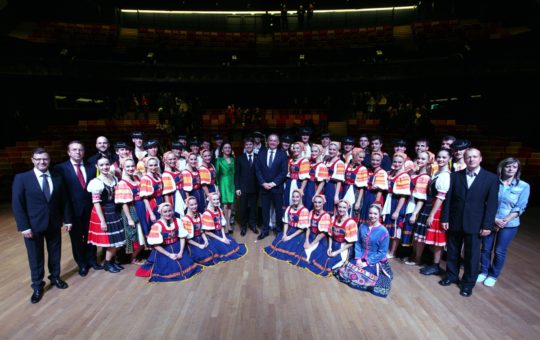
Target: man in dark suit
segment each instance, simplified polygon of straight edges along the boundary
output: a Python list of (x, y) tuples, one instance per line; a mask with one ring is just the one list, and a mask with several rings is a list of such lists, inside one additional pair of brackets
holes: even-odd
[(493, 227), (497, 210), (499, 181), (496, 175), (481, 168), (482, 155), (478, 149), (471, 148), (466, 151), (464, 156), (467, 168), (451, 174), (450, 187), (445, 200), (441, 217), (442, 227), (447, 230), (447, 275), (438, 283), (445, 287), (459, 281), (459, 262), (462, 246), (464, 243), (464, 273), (462, 277), (460, 295), (467, 297), (471, 295), (478, 276), (481, 238), (489, 235)]
[(71, 228), (71, 209), (61, 176), (49, 171), (50, 158), (46, 150), (42, 148), (36, 148), (32, 155), (33, 169), (15, 176), (12, 189), (12, 207), (18, 229), (23, 235), (27, 251), (31, 274), (33, 293), (31, 297), (31, 302), (36, 303), (40, 301), (43, 295), (44, 261), (44, 239), (47, 245), (49, 276), (52, 285), (64, 290), (68, 286), (60, 277), (61, 239), (61, 227), (63, 221), (68, 232)]
[(73, 225), (70, 234), (73, 256), (79, 268), (79, 275), (86, 276), (90, 266), (96, 270), (104, 269), (97, 262), (96, 254), (97, 248), (93, 245), (87, 242), (88, 236), (89, 220), (93, 204), (92, 203), (91, 194), (86, 189), (87, 184), (96, 176), (96, 167), (83, 161), (85, 151), (84, 147), (80, 141), (73, 141), (68, 144), (68, 160), (55, 166), (55, 171), (62, 176), (71, 205), (73, 214)]
[(248, 226), (256, 234), (258, 234), (256, 223), (257, 202), (259, 187), (256, 176), (255, 163), (257, 159), (257, 155), (253, 151), (253, 139), (248, 137), (244, 139), (244, 148), (245, 152), (237, 158), (235, 165), (235, 188), (237, 197), (239, 197), (240, 204), (241, 226), (241, 235), (245, 236)]
[(261, 187), (262, 216), (263, 218), (263, 229), (257, 238), (261, 240), (269, 235), (270, 225), (269, 227), (271, 205), (273, 204), (275, 210), (276, 224), (276, 232), (282, 231), (283, 199), (283, 183), (287, 175), (288, 159), (284, 151), (277, 149), (279, 142), (279, 138), (277, 134), (271, 134), (268, 138), (268, 148), (259, 151), (257, 161), (255, 162), (256, 168), (256, 174), (258, 182)]
[(95, 165), (98, 159), (102, 157), (108, 158), (111, 164), (119, 160), (118, 156), (115, 152), (110, 149), (110, 144), (108, 139), (104, 136), (99, 136), (96, 140), (96, 145), (97, 153), (88, 158), (88, 163), (91, 165)]

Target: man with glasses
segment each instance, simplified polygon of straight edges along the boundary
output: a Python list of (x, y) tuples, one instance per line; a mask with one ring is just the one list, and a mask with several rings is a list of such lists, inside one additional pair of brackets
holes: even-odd
[(61, 237), (60, 229), (63, 221), (66, 231), (70, 231), (72, 214), (69, 202), (61, 176), (49, 171), (50, 159), (46, 149), (38, 148), (33, 151), (32, 160), (34, 166), (32, 170), (16, 175), (12, 188), (12, 207), (16, 222), (17, 228), (23, 235), (27, 251), (31, 275), (33, 293), (31, 297), (31, 303), (36, 303), (41, 300), (44, 290), (44, 240), (47, 245), (49, 277), (51, 285), (63, 290), (69, 286), (60, 277)]

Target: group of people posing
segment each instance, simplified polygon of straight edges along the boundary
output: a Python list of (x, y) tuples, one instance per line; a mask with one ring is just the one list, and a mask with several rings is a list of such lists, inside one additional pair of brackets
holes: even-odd
[[(70, 234), (74, 257), (81, 276), (86, 276), (90, 268), (116, 273), (124, 268), (114, 257), (120, 247), (131, 256), (132, 262), (140, 265), (136, 273), (154, 282), (182, 281), (196, 275), (206, 266), (237, 259), (246, 254), (247, 247), (234, 241), (231, 219), (234, 203), (239, 203), (241, 235), (246, 235), (248, 227), (262, 240), (273, 231), (277, 236), (264, 251), (269, 256), (288, 262), (324, 277), (333, 276), (354, 288), (369, 291), (378, 296), (388, 296), (393, 275), (388, 260), (396, 256), (397, 246), (414, 247), (411, 257), (403, 260), (407, 264), (420, 266), (425, 245), (433, 246), (433, 260), (419, 271), (426, 275), (443, 273), (439, 265), (443, 248), (448, 249), (446, 275), (439, 283), (444, 286), (459, 282), (459, 260), (464, 256), (465, 272), (461, 280), (461, 295), (470, 296), (477, 279), (489, 287), (494, 285), (501, 270), (508, 245), (515, 235), (529, 196), (529, 186), (519, 178), (521, 167), (518, 159), (508, 158), (500, 163), (497, 176), (481, 168), (481, 153), (466, 141), (446, 136), (437, 155), (431, 154), (428, 140), (416, 140), (414, 158), (408, 157), (406, 140), (396, 140), (392, 157), (382, 151), (382, 139), (378, 136), (361, 135), (357, 143), (353, 137), (345, 137), (341, 142), (333, 141), (328, 133), (321, 134), (320, 144), (312, 142), (310, 129), (300, 129), (299, 138), (271, 134), (265, 139), (263, 134), (257, 132), (243, 140), (243, 150), (235, 158), (232, 146), (219, 135), (215, 135), (215, 147), (181, 135), (163, 155), (159, 155), (159, 142), (154, 139), (145, 141), (143, 132), (132, 132), (132, 143), (117, 142), (113, 152), (106, 137), (98, 137), (96, 143), (97, 153), (84, 162), (84, 146), (78, 141), (70, 142), (67, 150), (69, 159), (49, 170), (50, 159), (45, 149), (36, 149), (32, 156), (35, 169), (16, 176), (13, 186), (13, 209), (18, 228), (24, 236), (29, 258), (34, 292), (31, 299), (34, 304), (42, 298), (44, 285), (43, 240), (48, 244), (50, 281), (59, 288), (68, 288), (60, 278), (59, 253), (61, 220)], [(106, 248), (105, 261), (101, 264), (97, 262), (96, 247)], [(262, 230), (257, 229), (257, 210), (261, 206)], [(144, 262), (140, 256), (143, 249), (152, 250)], [(495, 243), (495, 257), (490, 258)]]

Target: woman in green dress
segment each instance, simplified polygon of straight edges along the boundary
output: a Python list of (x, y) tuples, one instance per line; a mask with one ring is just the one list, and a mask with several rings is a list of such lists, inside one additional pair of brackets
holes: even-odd
[(216, 174), (219, 191), (221, 195), (221, 202), (225, 219), (226, 221), (225, 231), (232, 234), (233, 230), (230, 224), (232, 208), (234, 201), (235, 188), (234, 186), (235, 160), (232, 153), (232, 148), (231, 144), (227, 142), (222, 145), (222, 151), (221, 156), (216, 159)]

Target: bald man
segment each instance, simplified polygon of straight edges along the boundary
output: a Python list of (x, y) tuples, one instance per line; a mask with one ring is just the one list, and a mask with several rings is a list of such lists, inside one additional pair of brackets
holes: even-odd
[[(467, 169), (451, 173), (450, 187), (446, 196), (441, 216), (442, 227), (447, 231), (447, 264), (446, 277), (439, 281), (439, 285), (446, 286), (461, 282), (460, 296), (470, 297), (478, 276), (480, 257), (480, 248), (482, 237), (488, 236), (492, 231), (494, 225), (498, 202), (499, 181), (496, 175), (481, 168), (482, 156), (478, 149), (472, 148), (466, 150), (464, 157)], [(459, 262), (461, 249), (464, 244), (464, 274), (459, 281)]]
[(99, 136), (96, 140), (96, 146), (97, 152), (87, 160), (90, 165), (95, 165), (98, 158), (102, 156), (106, 157), (110, 160), (111, 164), (118, 160), (118, 155), (110, 149), (110, 144), (108, 139), (104, 136)]

